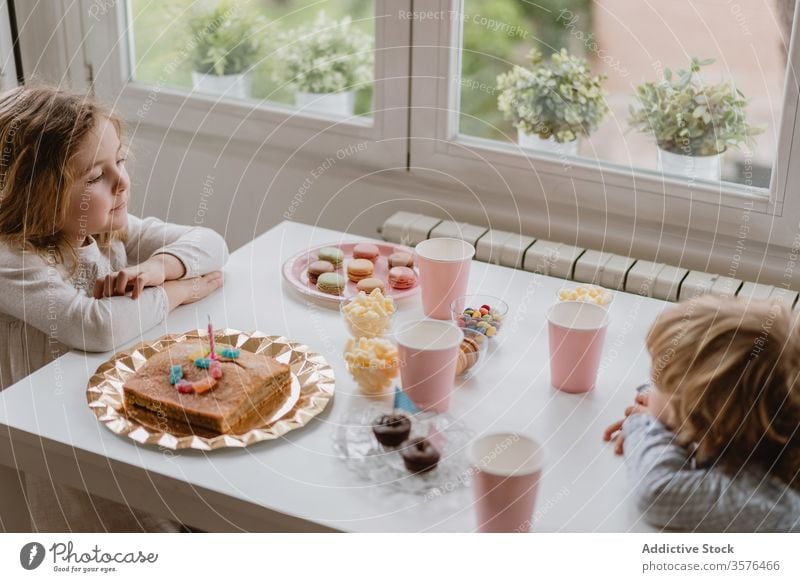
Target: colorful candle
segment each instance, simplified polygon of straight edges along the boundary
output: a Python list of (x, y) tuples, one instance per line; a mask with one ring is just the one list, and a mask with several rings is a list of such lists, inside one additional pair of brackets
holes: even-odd
[(215, 346), (213, 327), (210, 317), (208, 314), (208, 334), (209, 338), (210, 350), (209, 358), (213, 360), (217, 360), (217, 356)]

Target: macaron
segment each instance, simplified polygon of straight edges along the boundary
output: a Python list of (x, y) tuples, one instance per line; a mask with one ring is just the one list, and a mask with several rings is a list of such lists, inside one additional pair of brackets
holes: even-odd
[(350, 280), (357, 283), (363, 279), (368, 278), (373, 274), (374, 266), (370, 260), (366, 259), (356, 259), (349, 262), (347, 268), (347, 275)]
[(390, 268), (395, 267), (413, 267), (413, 257), (411, 254), (404, 252), (395, 252), (390, 255), (388, 259), (389, 264)]
[(389, 274), (388, 278), (390, 286), (396, 289), (400, 289), (400, 290), (413, 288), (416, 284), (417, 280), (416, 273), (411, 268), (405, 267), (394, 267), (389, 270)]
[(380, 255), (380, 250), (376, 245), (369, 243), (361, 243), (354, 246), (353, 251), (353, 259), (366, 259), (375, 262)]
[(338, 268), (343, 262), (344, 258), (344, 254), (341, 249), (334, 247), (324, 247), (318, 251), (318, 258), (321, 260), (330, 262), (334, 267)]
[(346, 280), (343, 276), (333, 272), (329, 272), (319, 275), (316, 285), (318, 290), (324, 293), (335, 295), (342, 295), (346, 285)]
[(318, 277), (324, 273), (332, 272), (335, 270), (334, 266), (329, 261), (318, 260), (309, 264), (307, 268), (307, 274), (310, 283), (315, 284), (317, 283)]
[(384, 282), (380, 279), (373, 277), (369, 277), (359, 281), (356, 288), (360, 291), (363, 291), (369, 294), (375, 289), (379, 289), (383, 292), (385, 288)]

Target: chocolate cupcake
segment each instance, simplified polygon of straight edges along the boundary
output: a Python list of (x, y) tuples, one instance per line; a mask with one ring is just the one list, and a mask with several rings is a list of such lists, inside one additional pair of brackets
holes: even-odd
[(385, 446), (395, 447), (399, 445), (408, 438), (411, 430), (411, 421), (407, 416), (400, 414), (394, 414), (390, 415), (384, 415), (377, 419), (373, 424), (373, 432), (378, 442)]
[(415, 438), (405, 442), (403, 447), (400, 452), (407, 470), (414, 474), (427, 472), (436, 468), (440, 459), (440, 454), (430, 441), (424, 438)]

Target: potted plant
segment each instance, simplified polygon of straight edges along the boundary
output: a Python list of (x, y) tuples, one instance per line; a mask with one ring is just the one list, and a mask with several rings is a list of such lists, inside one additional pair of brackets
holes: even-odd
[(320, 12), (317, 18), (311, 25), (298, 27), (281, 36), (276, 65), (273, 75), (275, 81), (294, 90), (295, 105), (302, 108), (328, 114), (351, 116), (354, 112), (356, 89), (372, 80), (373, 60), (372, 36), (353, 26), (350, 17), (335, 21), (328, 19), (324, 12)]
[(597, 128), (609, 111), (602, 86), (604, 76), (592, 76), (586, 60), (569, 54), (564, 48), (545, 61), (539, 51), (534, 49), (529, 53), (530, 68), (514, 66), (512, 70), (497, 77), (498, 109), (517, 127), (519, 146), (562, 154), (577, 155), (580, 136), (589, 136)]
[(249, 70), (261, 56), (263, 45), (258, 35), (259, 29), (266, 24), (263, 16), (243, 13), (241, 7), (228, 0), (219, 3), (212, 9), (197, 13), (190, 17), (188, 24), (190, 39), (193, 89), (197, 91), (246, 99), (249, 95)]
[(658, 148), (658, 167), (662, 172), (681, 175), (686, 177), (719, 180), (721, 176), (721, 157), (727, 149), (754, 145), (753, 137), (764, 130), (747, 124), (745, 112), (747, 100), (731, 83), (704, 84), (699, 74), (701, 67), (712, 63), (713, 59), (701, 60), (692, 57), (689, 69), (673, 72), (666, 68), (663, 80), (656, 83), (646, 82), (635, 89), (638, 106), (631, 107), (629, 124), (632, 128), (641, 132), (653, 134)]

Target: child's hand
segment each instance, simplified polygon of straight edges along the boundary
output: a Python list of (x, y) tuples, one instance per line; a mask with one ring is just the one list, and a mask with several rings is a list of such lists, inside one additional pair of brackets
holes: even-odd
[(144, 288), (161, 285), (165, 280), (165, 271), (156, 263), (145, 263), (121, 270), (96, 280), (93, 294), (95, 299), (100, 299), (104, 297), (121, 296), (131, 292), (131, 299), (138, 299)]
[(216, 271), (198, 278), (166, 281), (163, 286), (167, 294), (170, 311), (180, 305), (189, 304), (204, 298), (222, 286), (224, 282), (222, 272)]
[(138, 265), (118, 271), (96, 281), (93, 295), (95, 299), (114, 296), (122, 296), (130, 292), (132, 299), (137, 299), (144, 288), (161, 285), (166, 281), (182, 277), (185, 272), (184, 264), (176, 257), (166, 253), (159, 253)]
[(635, 399), (635, 404), (626, 408), (625, 413), (625, 418), (614, 423), (604, 430), (603, 440), (608, 441), (614, 439), (615, 449), (615, 453), (619, 455), (623, 454), (624, 433), (620, 430), (626, 418), (632, 414), (639, 413), (648, 413), (649, 393), (637, 393)]

